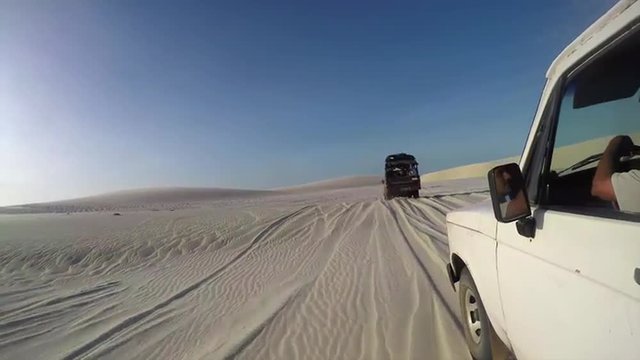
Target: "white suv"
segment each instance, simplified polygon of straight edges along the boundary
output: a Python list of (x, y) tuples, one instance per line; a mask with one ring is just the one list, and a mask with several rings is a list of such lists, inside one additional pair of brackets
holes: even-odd
[[(590, 27), (558, 56), (547, 71), (547, 81), (519, 164), (501, 165), (488, 173), (492, 200), (448, 214), (447, 223), (450, 248), (450, 263), (447, 268), (452, 284), (456, 283), (467, 341), (472, 356), (477, 359), (491, 359), (492, 341), (498, 338), (520, 359), (640, 359), (640, 213), (634, 212), (640, 205), (640, 150), (630, 142), (640, 145), (640, 2), (628, 0), (620, 2)], [(595, 185), (599, 177), (608, 181), (608, 196)], [(622, 154), (615, 148), (623, 137), (627, 145)], [(611, 180), (625, 177), (632, 181)]]

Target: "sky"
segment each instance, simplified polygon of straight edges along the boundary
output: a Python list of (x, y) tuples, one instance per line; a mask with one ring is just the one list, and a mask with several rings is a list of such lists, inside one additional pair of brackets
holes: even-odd
[(167, 186), (185, 186), (265, 189), (345, 176), (381, 174), (385, 155), (405, 151), (418, 157), (421, 173), (521, 154), (549, 64), (562, 49), (616, 2), (611, 0), (483, 1), (222, 1), (62, 1), (0, 0), (0, 205), (57, 200), (131, 188)]

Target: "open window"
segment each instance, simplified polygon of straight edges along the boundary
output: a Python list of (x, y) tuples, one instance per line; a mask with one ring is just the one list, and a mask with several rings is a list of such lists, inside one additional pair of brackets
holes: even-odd
[[(550, 160), (549, 169), (545, 178), (544, 204), (567, 207), (613, 209), (612, 203), (591, 196), (591, 185), (596, 168), (604, 150), (612, 137), (619, 135), (629, 135), (636, 145), (640, 145), (640, 33), (636, 32), (612, 48), (571, 75), (564, 86), (555, 131), (554, 144)], [(621, 159), (620, 166), (615, 172), (626, 172), (640, 168), (640, 154)]]
[(414, 177), (418, 175), (417, 163), (403, 162), (396, 162), (398, 163), (389, 164), (386, 168), (386, 176), (389, 178), (397, 178)]

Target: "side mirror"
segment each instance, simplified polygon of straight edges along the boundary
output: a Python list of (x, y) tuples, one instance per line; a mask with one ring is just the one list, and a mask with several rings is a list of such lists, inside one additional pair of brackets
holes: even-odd
[(525, 187), (525, 182), (518, 164), (512, 163), (495, 167), (488, 172), (488, 179), (492, 203), (495, 217), (499, 222), (506, 223), (525, 218), (530, 216), (531, 212)]

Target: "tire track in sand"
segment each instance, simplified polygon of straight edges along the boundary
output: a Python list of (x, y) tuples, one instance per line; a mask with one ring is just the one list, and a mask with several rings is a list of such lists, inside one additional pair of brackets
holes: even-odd
[(239, 260), (248, 254), (255, 245), (289, 220), (300, 215), (314, 206), (306, 206), (293, 212), (281, 217), (270, 224), (257, 235), (252, 240), (246, 248), (241, 251), (229, 261), (205, 277), (159, 303), (152, 307), (127, 318), (83, 345), (63, 357), (64, 360), (68, 360), (77, 358), (87, 354), (122, 331), (144, 319), (174, 302), (179, 300), (208, 282), (213, 280), (220, 274)]
[(417, 264), (420, 268), (431, 286), (436, 296), (447, 312), (450, 318), (454, 320), (455, 325), (461, 334), (463, 334), (462, 329), (463, 329), (462, 324), (457, 313), (450, 307), (445, 297), (437, 286), (431, 272), (420, 258), (400, 222), (398, 214), (396, 210), (392, 206), (387, 203), (383, 204), (388, 210), (394, 221), (404, 242), (409, 249)]
[[(334, 214), (328, 217), (323, 230), (319, 233), (316, 241), (323, 244), (324, 250), (317, 254), (322, 256), (313, 259), (313, 264), (308, 265), (315, 268), (303, 285), (298, 288), (283, 307), (278, 309), (277, 313), (270, 317), (264, 326), (260, 326), (260, 332), (243, 343), (241, 351), (236, 351), (229, 355), (241, 358), (309, 358), (303, 355), (293, 339), (297, 339), (304, 344), (311, 344), (317, 342), (320, 347), (314, 350), (338, 350), (332, 342), (338, 339), (326, 331), (332, 329), (323, 323), (332, 315), (338, 315), (327, 311), (334, 309), (331, 305), (337, 298), (344, 299), (349, 294), (336, 294), (326, 292), (326, 281), (332, 281), (335, 274), (327, 277), (327, 270), (337, 271), (342, 260), (335, 257), (343, 258), (340, 248), (353, 231), (369, 218), (372, 208), (371, 204), (360, 202), (345, 207), (339, 210), (333, 209)], [(254, 343), (258, 337), (268, 342), (278, 339), (272, 348), (261, 348)], [(334, 320), (342, 322), (348, 320), (343, 316), (337, 316)], [(336, 354), (325, 354), (327, 358), (336, 358)], [(288, 326), (292, 323), (299, 324), (296, 326)], [(249, 348), (251, 356), (245, 352)], [(308, 326), (299, 327), (300, 323)], [(306, 349), (307, 356), (310, 350)]]

